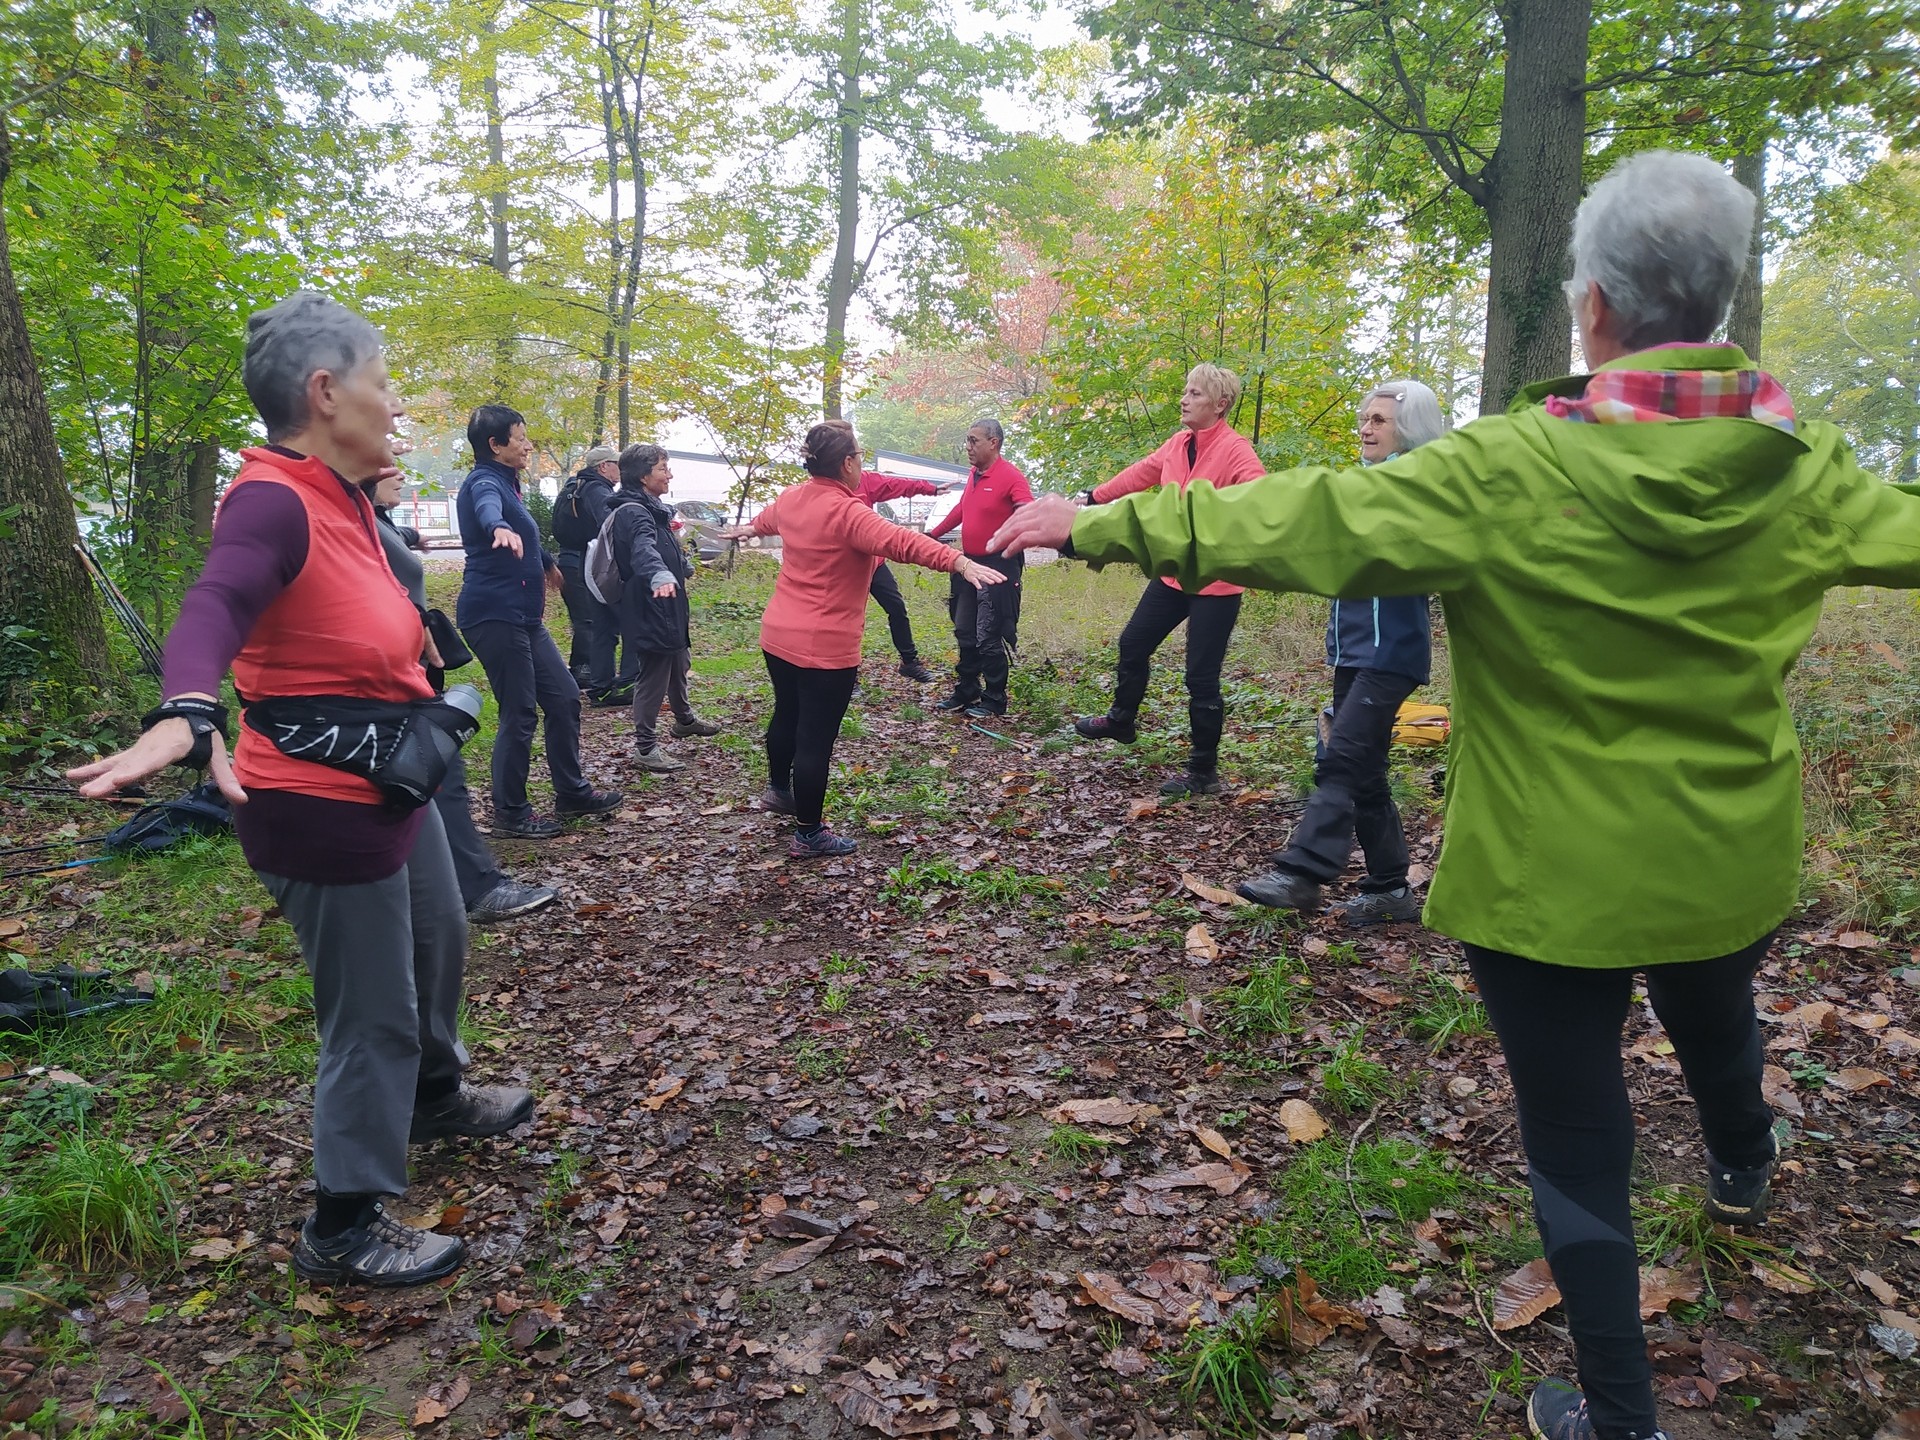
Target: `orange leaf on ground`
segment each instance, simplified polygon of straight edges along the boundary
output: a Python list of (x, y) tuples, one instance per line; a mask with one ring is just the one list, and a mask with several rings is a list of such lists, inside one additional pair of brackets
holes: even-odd
[(1249, 907), (1252, 903), (1235, 893), (1210, 884), (1191, 872), (1183, 872), (1181, 877), (1183, 886), (1191, 893), (1214, 904), (1231, 907)]
[(1106, 1272), (1089, 1271), (1080, 1273), (1077, 1278), (1092, 1303), (1136, 1324), (1152, 1326), (1159, 1317), (1158, 1308), (1142, 1298), (1127, 1291), (1118, 1278)]
[(1796, 1093), (1791, 1075), (1785, 1068), (1774, 1064), (1768, 1064), (1763, 1067), (1762, 1088), (1763, 1097), (1772, 1108), (1798, 1118), (1804, 1118), (1804, 1108)]
[(1191, 958), (1210, 963), (1219, 959), (1220, 953), (1218, 945), (1213, 939), (1205, 923), (1196, 923), (1185, 934), (1185, 953)]
[(1239, 1189), (1251, 1173), (1250, 1167), (1241, 1162), (1236, 1161), (1228, 1163), (1212, 1162), (1189, 1168), (1144, 1178), (1137, 1182), (1142, 1190), (1161, 1191), (1173, 1189), (1207, 1187), (1222, 1195), (1231, 1195)]
[(1888, 1076), (1876, 1070), (1860, 1067), (1847, 1067), (1828, 1077), (1828, 1083), (1849, 1093), (1857, 1093), (1868, 1088), (1879, 1086), (1889, 1086), (1893, 1083)]
[(1882, 1306), (1891, 1306), (1897, 1303), (1900, 1297), (1898, 1290), (1874, 1272), (1863, 1270), (1854, 1271), (1854, 1277), (1857, 1283), (1871, 1294)]
[(1650, 1320), (1663, 1313), (1676, 1301), (1696, 1301), (1703, 1292), (1703, 1278), (1697, 1270), (1650, 1267), (1640, 1273), (1640, 1305), (1643, 1320)]
[(1280, 1107), (1279, 1117), (1291, 1143), (1301, 1144), (1320, 1139), (1328, 1132), (1326, 1122), (1316, 1109), (1307, 1102), (1296, 1098), (1285, 1101)]
[(449, 1382), (436, 1382), (417, 1400), (412, 1423), (415, 1428), (426, 1426), (445, 1418), (467, 1398), (470, 1392), (470, 1382), (463, 1376)]
[(1225, 1159), (1232, 1159), (1231, 1145), (1219, 1132), (1203, 1125), (1195, 1125), (1194, 1130), (1195, 1136), (1206, 1149)]
[(1161, 805), (1156, 798), (1134, 800), (1129, 806), (1127, 818), (1131, 821), (1136, 821), (1159, 810)]
[(651, 1111), (657, 1111), (679, 1094), (686, 1084), (686, 1076), (666, 1076), (654, 1083), (648, 1096), (642, 1099), (642, 1106)]
[(1504, 1279), (1495, 1294), (1492, 1328), (1497, 1331), (1511, 1330), (1530, 1323), (1562, 1300), (1545, 1258), (1532, 1261)]

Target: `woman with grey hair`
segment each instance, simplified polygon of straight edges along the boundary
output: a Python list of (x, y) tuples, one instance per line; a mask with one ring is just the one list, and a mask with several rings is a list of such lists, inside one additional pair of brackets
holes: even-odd
[[(1317, 746), (1314, 790), (1285, 847), (1273, 856), (1273, 869), (1239, 884), (1239, 894), (1262, 905), (1306, 911), (1319, 905), (1323, 886), (1340, 877), (1357, 840), (1368, 868), (1357, 895), (1341, 908), (1347, 925), (1418, 920), (1421, 906), (1409, 883), (1410, 857), (1388, 779), (1392, 733), (1398, 710), (1413, 690), (1430, 679), (1430, 612), (1425, 594), (1333, 600), (1326, 633), (1327, 664), (1333, 669), (1332, 718)], [(1361, 405), (1358, 425), (1362, 466), (1377, 465), (1441, 437), (1448, 429), (1433, 390), (1418, 381), (1397, 378), (1372, 388)]]
[(1570, 299), (1590, 372), (1529, 386), (1511, 407), (1369, 469), (1299, 469), (1229, 490), (1158, 491), (1081, 512), (1062, 496), (1023, 509), (989, 543), (1000, 552), (1059, 545), (1095, 563), (1129, 561), (1153, 573), (1328, 595), (1435, 592), (1448, 620), (1453, 684), (1446, 836), (1423, 916), (1428, 927), (1460, 940), (1506, 1057), (1544, 1250), (1563, 1299), (1581, 1384), (1544, 1381), (1528, 1400), (1531, 1433), (1546, 1440), (1650, 1440), (1660, 1433), (1640, 1316), (1630, 1188), (1636, 1130), (1620, 1052), (1637, 972), (1678, 1059), (1702, 1129), (1706, 1216), (1734, 1226), (1759, 1223), (1768, 1208), (1778, 1155), (1751, 987), (1776, 929), (1798, 904), (1802, 837), (1800, 754), (1784, 685), (1833, 585), (1920, 586), (1920, 492), (1864, 474), (1836, 427), (1795, 417), (1787, 394), (1734, 345), (1712, 343), (1748, 257), (1754, 198), (1706, 157), (1652, 151), (1621, 163), (1593, 187), (1574, 220)]
[[(318, 294), (303, 291), (250, 317), (242, 380), (265, 425), (268, 444), (247, 450), (220, 506), (205, 567), (185, 597), (166, 645), (162, 701), (131, 748), (69, 772), (86, 796), (104, 796), (179, 762), (208, 767), (233, 807), (235, 831), (248, 862), (293, 926), (312, 977), (321, 1056), (312, 1098), (315, 1210), (302, 1227), (291, 1263), (308, 1280), (394, 1286), (426, 1283), (451, 1273), (466, 1255), (461, 1240), (404, 1225), (384, 1207), (407, 1187), (407, 1147), (440, 1137), (501, 1135), (531, 1118), (533, 1096), (523, 1088), (466, 1086), (457, 1018), (469, 937), (443, 820), (425, 792), (403, 807), (353, 754), (326, 764), (327, 736), (412, 720), (435, 696), (421, 662), (427, 639), (420, 614), (389, 566), (362, 482), (392, 470), (391, 428), (405, 409), (390, 387), (378, 332), (359, 315)], [(230, 763), (220, 688), (229, 666), (248, 713)], [(284, 733), (296, 712), (315, 716)]]

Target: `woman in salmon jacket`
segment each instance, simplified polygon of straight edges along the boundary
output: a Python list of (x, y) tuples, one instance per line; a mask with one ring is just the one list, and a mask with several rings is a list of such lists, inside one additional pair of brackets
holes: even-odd
[[(1221, 669), (1241, 605), (1242, 586), (1213, 582), (1189, 591), (1171, 577), (1149, 581), (1118, 642), (1117, 680), (1113, 699), (1105, 715), (1081, 717), (1074, 726), (1081, 736), (1130, 744), (1136, 739), (1136, 718), (1147, 689), (1155, 652), (1181, 623), (1187, 626), (1185, 674), (1192, 746), (1186, 771), (1165, 781), (1160, 793), (1172, 797), (1219, 792), (1218, 751), (1224, 725)], [(1158, 486), (1185, 487), (1191, 479), (1204, 478), (1221, 487), (1257, 478), (1266, 470), (1250, 443), (1226, 422), (1242, 390), (1236, 374), (1209, 363), (1191, 369), (1180, 403), (1181, 428), (1154, 452), (1079, 498), (1086, 504), (1102, 504)]]
[(854, 841), (834, 834), (822, 820), (832, 749), (857, 680), (869, 590), (877, 564), (892, 560), (959, 575), (977, 587), (1000, 582), (1004, 576), (927, 537), (881, 518), (861, 500), (862, 450), (849, 422), (828, 420), (809, 430), (800, 453), (810, 480), (785, 491), (747, 526), (722, 531), (724, 538), (779, 535), (782, 541), (781, 568), (762, 623), (761, 642), (775, 697), (766, 737), (769, 783), (762, 800), (767, 809), (795, 817), (789, 857), (799, 859), (843, 856), (857, 849)]

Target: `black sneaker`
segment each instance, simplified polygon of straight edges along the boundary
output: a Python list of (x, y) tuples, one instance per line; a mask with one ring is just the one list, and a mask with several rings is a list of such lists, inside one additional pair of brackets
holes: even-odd
[(531, 814), (515, 821), (495, 816), (491, 826), (492, 833), (497, 837), (542, 840), (556, 837), (564, 833), (564, 827), (557, 820), (547, 819)]
[(809, 838), (797, 832), (791, 837), (788, 854), (791, 859), (811, 859), (840, 857), (854, 853), (857, 849), (857, 842), (835, 834), (825, 827)]
[(1095, 740), (1109, 740), (1124, 744), (1133, 744), (1137, 738), (1137, 730), (1134, 722), (1117, 720), (1110, 715), (1085, 716), (1075, 719), (1073, 729), (1082, 737)]
[(933, 707), (937, 711), (950, 713), (964, 711), (979, 701), (978, 694), (970, 694), (957, 688)]
[(983, 699), (966, 706), (964, 713), (967, 717), (976, 720), (1004, 718), (1007, 712), (1005, 705), (997, 706)]
[(372, 1202), (362, 1222), (325, 1239), (316, 1236), (312, 1217), (304, 1224), (291, 1261), (297, 1274), (315, 1283), (359, 1283), (382, 1287), (413, 1286), (440, 1280), (460, 1267), (467, 1255), (463, 1241), (405, 1225), (387, 1214), (379, 1202)]
[(558, 892), (550, 887), (529, 885), (509, 879), (504, 879), (468, 908), (467, 917), (470, 924), (481, 925), (497, 923), (536, 911), (558, 899)]
[(557, 817), (562, 819), (584, 817), (605, 814), (618, 809), (624, 799), (621, 792), (610, 790), (590, 790), (585, 796), (569, 801), (556, 801), (555, 809)]
[(408, 1143), (419, 1144), (450, 1137), (487, 1138), (504, 1134), (531, 1120), (534, 1106), (533, 1094), (524, 1088), (508, 1086), (474, 1086), (462, 1083), (456, 1091), (443, 1099), (414, 1109)]
[(795, 800), (791, 791), (778, 789), (769, 785), (763, 791), (759, 799), (761, 809), (775, 814), (792, 815), (795, 811)]
[(938, 677), (923, 663), (916, 658), (901, 661), (898, 672), (903, 676), (918, 683), (932, 683)]
[[(1534, 1389), (1528, 1403), (1527, 1416), (1530, 1431), (1535, 1440), (1597, 1440), (1597, 1432), (1589, 1416), (1587, 1402), (1578, 1388), (1564, 1381), (1548, 1378)], [(1669, 1440), (1664, 1431), (1655, 1430), (1643, 1435), (1633, 1431), (1627, 1440)]]
[(1236, 885), (1237, 894), (1266, 907), (1305, 911), (1317, 909), (1321, 896), (1321, 885), (1306, 877), (1273, 869)]
[(1183, 772), (1167, 779), (1158, 789), (1161, 796), (1171, 798), (1181, 798), (1198, 795), (1215, 795), (1221, 793), (1223, 787), (1217, 773), (1197, 774), (1190, 772)]
[(1707, 1196), (1703, 1207), (1711, 1220), (1729, 1226), (1754, 1226), (1763, 1223), (1771, 1202), (1771, 1179), (1777, 1168), (1780, 1148), (1777, 1135), (1769, 1133), (1774, 1155), (1760, 1166), (1742, 1171), (1724, 1167), (1710, 1155), (1707, 1180)]
[(616, 708), (628, 706), (633, 702), (634, 684), (628, 684), (624, 686), (611, 686), (599, 690), (587, 692), (587, 698), (590, 708)]
[(1340, 908), (1345, 925), (1356, 927), (1374, 924), (1419, 921), (1423, 908), (1422, 900), (1407, 885), (1390, 891), (1359, 894)]
[(696, 716), (686, 721), (675, 721), (669, 730), (673, 738), (680, 739), (695, 737), (710, 737), (718, 735), (721, 731), (721, 725)]

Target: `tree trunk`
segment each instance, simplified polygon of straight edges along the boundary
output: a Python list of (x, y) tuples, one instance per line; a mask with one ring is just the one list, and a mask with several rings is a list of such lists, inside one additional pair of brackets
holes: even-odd
[[(482, 81), (487, 129), (486, 133), (489, 167), (486, 196), (491, 226), (491, 266), (504, 282), (512, 279), (512, 270), (504, 147), (503, 115), (501, 108), (496, 56), (490, 38), (494, 29), (493, 22), (482, 21), (486, 69)], [(505, 402), (510, 399), (504, 393), (513, 350), (513, 338), (502, 334), (495, 339), (497, 372), (492, 389), (494, 400)]]
[(1500, 138), (1485, 179), (1490, 241), (1486, 351), (1482, 375), (1482, 413), (1501, 413), (1522, 385), (1566, 373), (1571, 364), (1571, 322), (1561, 288), (1572, 219), (1580, 198), (1586, 110), (1584, 86), (1592, 0), (1508, 0), (1501, 10), (1507, 44)]
[(1760, 362), (1763, 324), (1763, 269), (1767, 196), (1766, 181), (1767, 146), (1762, 141), (1735, 156), (1733, 167), (1734, 177), (1754, 193), (1757, 203), (1748, 265), (1735, 291), (1727, 324), (1727, 336), (1756, 364)]
[[(632, 237), (626, 249), (625, 282), (616, 323), (618, 338), (617, 352), (618, 442), (623, 449), (631, 442), (632, 347), (631, 341), (645, 241), (649, 193), (641, 123), (645, 108), (645, 92), (658, 5), (649, 2), (646, 22), (635, 64), (615, 66), (616, 112), (625, 141), (632, 186)], [(628, 76), (634, 85), (630, 109), (626, 102), (624, 85)]]
[(847, 320), (855, 285), (855, 248), (859, 218), (859, 156), (862, 119), (860, 77), (862, 42), (859, 0), (841, 0), (842, 30), (839, 63), (838, 139), (839, 143), (837, 236), (827, 292), (823, 389), (823, 416), (828, 419), (842, 418), (843, 380)]
[[(106, 690), (113, 674), (103, 622), (92, 584), (73, 547), (79, 538), (75, 514), (25, 319), (11, 271), (4, 212), (0, 210), (0, 530), (7, 532), (7, 563), (0, 567), (0, 624), (25, 627), (46, 637), (32, 647), (39, 656), (37, 676), (57, 688)], [(4, 187), (11, 163), (10, 135), (0, 118), (0, 187)], [(15, 709), (24, 697), (13, 693), (0, 701)]]
[(613, 97), (614, 87), (621, 83), (614, 53), (612, 7), (604, 4), (599, 10), (600, 62), (600, 91), (606, 156), (605, 183), (609, 199), (608, 241), (609, 253), (605, 309), (606, 322), (594, 393), (593, 436), (596, 445), (605, 437), (609, 391), (611, 387), (616, 346), (616, 308), (618, 301), (622, 251), (619, 220), (620, 206), (618, 143)]

